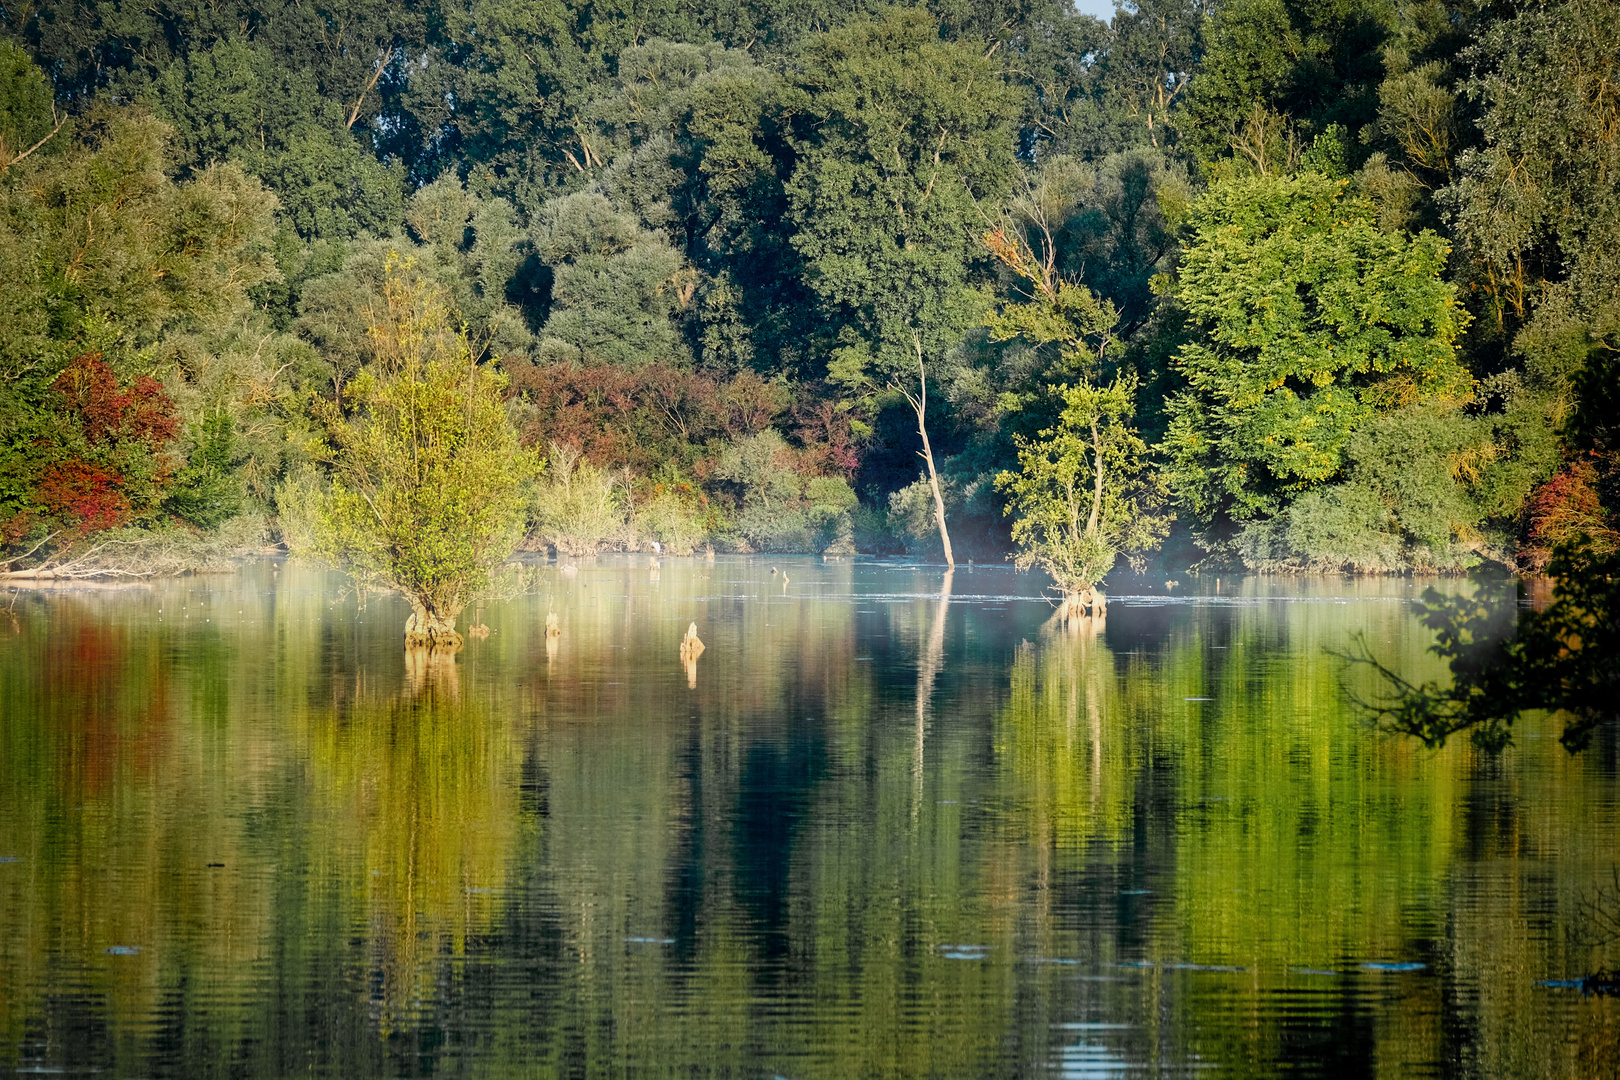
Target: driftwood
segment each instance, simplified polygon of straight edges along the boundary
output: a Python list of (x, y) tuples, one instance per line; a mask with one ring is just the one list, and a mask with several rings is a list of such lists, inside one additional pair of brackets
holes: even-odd
[(199, 537), (180, 530), (167, 530), (154, 533), (116, 536), (82, 547), (73, 544), (48, 556), (41, 564), (21, 569), (10, 568), (34, 556), (62, 535), (51, 533), (23, 553), (0, 560), (0, 581), (11, 582), (116, 579), (134, 580), (235, 570), (232, 555), (245, 553), (244, 545)]

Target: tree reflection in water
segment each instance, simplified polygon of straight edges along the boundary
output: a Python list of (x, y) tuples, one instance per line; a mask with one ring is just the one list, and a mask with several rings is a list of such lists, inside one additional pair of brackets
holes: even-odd
[[(1112, 1067), (1168, 1072), (1209, 1065), (1235, 1075), (1440, 1072), (1465, 1059), (1483, 1075), (1603, 1076), (1620, 1057), (1620, 1002), (1544, 983), (1616, 966), (1616, 944), (1572, 933), (1614, 874), (1619, 746), (1564, 756), (1550, 719), (1498, 763), (1455, 745), (1438, 754), (1367, 731), (1342, 691), (1361, 676), (1328, 654), (1361, 631), (1386, 663), (1432, 678), (1407, 582), (1258, 582), (1173, 602), (1113, 587), (1107, 622), (1049, 627), (1036, 580), (1000, 572), (795, 561), (785, 596), (755, 559), (667, 560), (656, 587), (642, 568), (604, 558), (569, 575), (540, 570), (545, 592), (486, 607), (491, 634), (453, 657), (401, 657), (391, 600), (334, 600), (338, 579), (295, 564), (128, 593), (20, 597), (17, 632), (0, 652), (0, 858), (0, 1023), (0, 1067), (194, 1076), (643, 1073), (656, 1075), (983, 1076)], [(709, 645), (700, 679), (673, 659), (680, 633), (696, 620)], [(554, 611), (567, 639), (545, 632)]]

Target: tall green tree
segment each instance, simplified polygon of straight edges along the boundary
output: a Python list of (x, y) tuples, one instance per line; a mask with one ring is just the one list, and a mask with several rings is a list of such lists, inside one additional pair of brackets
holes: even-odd
[(792, 75), (799, 93), (793, 137), (797, 157), (787, 191), (794, 241), (826, 329), (820, 341), (830, 380), (856, 398), (874, 402), (886, 391), (906, 398), (916, 419), (943, 545), (951, 553), (932, 445), (926, 433), (926, 385), (929, 366), (938, 364), (988, 306), (986, 254), (978, 242), (987, 207), (997, 206), (1011, 181), (1020, 95), (1006, 80), (982, 41), (941, 39), (941, 26), (923, 11), (890, 8), (873, 18), (860, 17), (806, 42)]
[(1204, 30), (1209, 4), (1202, 0), (1143, 0), (1117, 7), (1112, 21), (1088, 33), (1087, 20), (1076, 20), (1062, 44), (1065, 51), (1063, 70), (1075, 72), (1067, 79), (1037, 76), (1031, 78), (1041, 109), (1036, 123), (1044, 144), (1037, 148), (1036, 158), (1060, 154), (1090, 160), (1138, 147), (1169, 149), (1182, 141), (1176, 115), (1184, 110), (1193, 81), (1198, 77), (1204, 45)]
[(925, 354), (936, 359), (983, 313), (987, 297), (975, 286), (984, 280), (986, 254), (977, 239), (986, 219), (980, 206), (994, 207), (1007, 192), (1014, 170), (1014, 135), (1020, 99), (982, 42), (941, 40), (939, 24), (921, 10), (889, 8), (876, 18), (857, 17), (841, 28), (810, 38), (796, 61), (793, 78), (799, 92), (793, 137), (797, 158), (788, 188), (789, 220), (825, 325), (832, 377), (853, 389), (915, 366), (914, 335), (920, 335)]
[(1348, 194), (1346, 182), (1307, 172), (1291, 178), (1257, 177), (1219, 182), (1195, 203), (1173, 296), (1187, 311), (1196, 339), (1180, 348), (1174, 364), (1187, 386), (1169, 404), (1170, 422), (1162, 450), (1174, 495), (1215, 544), (1232, 524), (1275, 516), (1312, 488), (1340, 477), (1352, 439), (1379, 415), (1426, 402), (1462, 402), (1470, 384), (1456, 357), (1455, 340), (1466, 321), (1452, 287), (1440, 278), (1449, 247), (1432, 232), (1411, 236), (1380, 232), (1370, 205)]
[(1206, 46), (1188, 98), (1186, 115), (1179, 125), (1196, 157), (1207, 165), (1236, 151), (1263, 172), (1278, 163), (1285, 166), (1319, 136), (1329, 135), (1354, 154), (1357, 134), (1378, 118), (1378, 86), (1383, 73), (1383, 49), (1394, 24), (1394, 6), (1385, 0), (1233, 0), (1220, 6), (1205, 29)]

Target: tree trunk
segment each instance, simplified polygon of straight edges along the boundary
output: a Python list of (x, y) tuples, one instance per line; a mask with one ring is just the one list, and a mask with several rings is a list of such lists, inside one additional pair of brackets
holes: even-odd
[(923, 455), (928, 469), (936, 513), (936, 518), (948, 567), (954, 569), (955, 564), (952, 547), (946, 523), (945, 508), (922, 412), (918, 410), (919, 430), (923, 443)]
[(463, 646), (465, 640), (456, 630), (456, 616), (432, 612), (419, 602), (413, 602), (413, 613), (405, 625), (405, 644), (407, 648), (420, 648), (457, 650)]
[(954, 569), (954, 557), (946, 523), (944, 503), (925, 423), (926, 401), (926, 371), (920, 336), (914, 333), (914, 338), (919, 366), (919, 395), (915, 398), (901, 389), (915, 410), (918, 421), (918, 429), (923, 445), (922, 455), (926, 464), (935, 505), (936, 519), (940, 533), (947, 567)]

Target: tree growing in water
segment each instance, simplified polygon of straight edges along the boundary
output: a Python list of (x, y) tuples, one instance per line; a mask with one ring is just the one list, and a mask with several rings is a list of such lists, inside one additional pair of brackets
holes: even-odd
[[(1006, 512), (1015, 517), (1011, 535), (1021, 550), (1016, 560), (1021, 569), (1039, 564), (1065, 594), (1065, 614), (1075, 612), (1082, 592), (1098, 584), (1123, 552), (1135, 554), (1155, 547), (1167, 530), (1168, 518), (1157, 512), (1165, 500), (1145, 465), (1146, 445), (1130, 425), (1135, 409), (1136, 377), (1118, 374), (1106, 387), (1096, 381), (1118, 312), (1079, 283), (1062, 280), (1055, 267), (1055, 246), (1047, 235), (1041, 254), (1004, 228), (985, 235), (984, 242), (997, 257), (1029, 285), (1029, 301), (1007, 304), (987, 320), (992, 338), (1003, 341), (1021, 337), (1038, 346), (1057, 344), (1060, 368), (1078, 376), (1078, 384), (1052, 387), (1064, 402), (1055, 427), (1042, 430), (1034, 440), (1015, 435), (1020, 471), (1003, 471), (996, 478), (997, 487), (1010, 493)], [(1100, 600), (1083, 605), (1095, 609)]]
[(1066, 610), (1073, 609), (1082, 592), (1097, 584), (1114, 565), (1120, 552), (1135, 553), (1152, 549), (1164, 535), (1168, 519), (1153, 512), (1162, 500), (1144, 469), (1145, 444), (1129, 424), (1134, 411), (1135, 377), (1122, 375), (1104, 387), (1086, 384), (1058, 388), (1065, 402), (1056, 427), (1041, 431), (1035, 440), (1015, 435), (1020, 469), (998, 474), (997, 487), (1010, 493), (1006, 513), (1016, 515), (1011, 532), (1020, 549), (1017, 561), (1020, 569), (1039, 564), (1065, 594)]
[(513, 551), (522, 534), (526, 484), (541, 467), (533, 452), (523, 449), (503, 406), (504, 377), (478, 364), (465, 330), (452, 331), (443, 295), (413, 275), (410, 262), (390, 257), (382, 309), (369, 322), (375, 360), (351, 385), (345, 413), (330, 416), (334, 477), (317, 522), (316, 549), (350, 567), (360, 581), (402, 592), (414, 607), (405, 629), (406, 646), (458, 647), (463, 639), (454, 627), (461, 610), (489, 586), (492, 572)]

